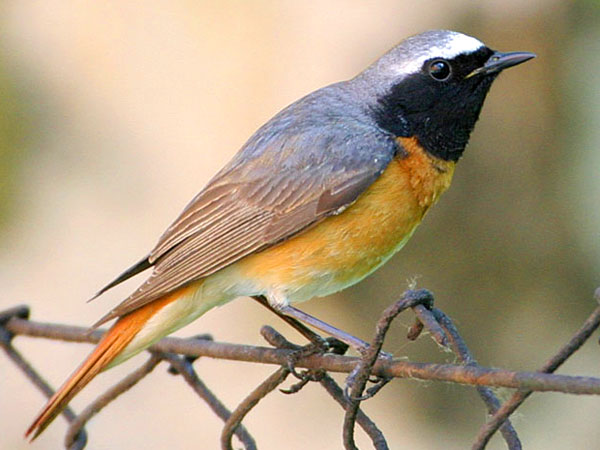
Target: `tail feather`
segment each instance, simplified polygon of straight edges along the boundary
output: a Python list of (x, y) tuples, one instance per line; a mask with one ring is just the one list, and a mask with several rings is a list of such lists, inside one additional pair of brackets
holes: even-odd
[(164, 306), (172, 301), (177, 299), (177, 295), (171, 295), (151, 303), (120, 318), (105, 334), (97, 346), (88, 357), (75, 371), (50, 399), (25, 433), (25, 437), (31, 436), (31, 442), (58, 416), (76, 394), (82, 390), (95, 376), (109, 365), (127, 346), (153, 315)]

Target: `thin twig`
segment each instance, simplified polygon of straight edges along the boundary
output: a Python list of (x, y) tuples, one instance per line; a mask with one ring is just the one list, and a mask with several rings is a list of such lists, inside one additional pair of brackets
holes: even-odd
[(71, 423), (67, 431), (65, 438), (65, 447), (71, 450), (80, 449), (77, 445), (77, 438), (82, 429), (89, 420), (111, 402), (119, 396), (131, 388), (152, 371), (162, 360), (158, 355), (153, 355), (141, 366), (132, 372), (97, 398), (82, 411)]
[(375, 336), (369, 347), (349, 376), (347, 382), (350, 386), (350, 396), (344, 420), (343, 431), (343, 441), (346, 449), (357, 450), (354, 439), (354, 430), (361, 397), (379, 354), (387, 332), (393, 320), (399, 313), (408, 308), (420, 304), (430, 304), (434, 298), (428, 290), (412, 290), (404, 293), (401, 299), (386, 309), (377, 323)]
[(221, 436), (221, 446), (223, 450), (232, 450), (231, 438), (234, 432), (241, 426), (241, 422), (246, 415), (267, 395), (279, 386), (286, 379), (290, 372), (286, 367), (280, 367), (245, 398), (233, 412), (225, 423)]
[[(383, 377), (397, 377), (444, 381), (470, 385), (481, 385), (540, 391), (551, 391), (573, 394), (600, 395), (600, 378), (548, 374), (536, 372), (520, 372), (475, 366), (410, 362), (399, 359), (388, 360), (379, 358), (372, 369), (372, 375)], [(292, 350), (187, 339), (168, 337), (151, 346), (152, 351), (177, 353), (188, 356), (205, 356), (220, 359), (279, 365), (285, 364)], [(5, 325), (6, 330), (17, 335), (23, 335), (56, 339), (73, 342), (82, 342), (97, 343), (102, 335), (103, 329), (88, 334), (88, 328), (35, 322), (12, 317)], [(355, 357), (326, 354), (324, 355), (313, 355), (297, 361), (297, 367), (315, 369), (323, 369), (329, 372), (350, 373), (361, 359)]]
[[(558, 369), (573, 353), (579, 349), (600, 325), (600, 307), (597, 307), (567, 344), (562, 347), (557, 353), (546, 362), (540, 370), (541, 373), (551, 373)], [(508, 400), (503, 404), (480, 430), (472, 447), (473, 450), (483, 450), (493, 435), (498, 429), (517, 408), (531, 395), (534, 390), (530, 389), (520, 389)], [(596, 301), (600, 301), (600, 288), (597, 288), (595, 295)]]

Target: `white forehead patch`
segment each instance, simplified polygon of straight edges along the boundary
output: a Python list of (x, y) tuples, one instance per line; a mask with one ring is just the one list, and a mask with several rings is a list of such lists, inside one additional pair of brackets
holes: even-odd
[(430, 53), (440, 53), (439, 56), (444, 58), (451, 59), (463, 53), (470, 53), (476, 51), (485, 45), (482, 42), (470, 36), (459, 33), (453, 33), (448, 35), (448, 39), (441, 46), (432, 48)]
[(425, 61), (432, 58), (436, 58), (451, 59), (461, 54), (468, 54), (476, 51), (485, 46), (482, 42), (470, 36), (455, 32), (445, 32), (435, 43), (427, 45), (423, 45), (422, 41), (419, 45), (410, 46), (412, 54), (410, 58), (404, 58), (404, 61), (396, 66), (397, 73), (402, 74), (414, 73), (420, 70)]

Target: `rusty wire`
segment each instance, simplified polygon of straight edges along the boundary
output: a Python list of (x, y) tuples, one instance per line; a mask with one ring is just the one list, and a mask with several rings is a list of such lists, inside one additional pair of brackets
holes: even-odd
[[(452, 382), (470, 385), (481, 385), (538, 391), (550, 391), (574, 394), (583, 394), (600, 395), (600, 378), (548, 374), (537, 372), (521, 372), (478, 366), (467, 367), (455, 364), (441, 364), (410, 362), (398, 359), (388, 360), (379, 359), (374, 365), (372, 374), (376, 376), (386, 376)], [(150, 350), (169, 352), (192, 356), (208, 356), (212, 358), (279, 365), (284, 365), (292, 352), (291, 350), (208, 341), (204, 342), (193, 339), (167, 337), (153, 345)], [(6, 329), (18, 335), (30, 336), (75, 342), (97, 343), (102, 335), (103, 329), (90, 333), (88, 328), (37, 322), (14, 318), (4, 325)], [(324, 355), (313, 355), (298, 361), (297, 367), (317, 369), (321, 368), (330, 372), (350, 373), (361, 358), (326, 354)]]
[[(495, 432), (507, 422), (509, 416), (534, 392), (531, 390), (518, 390), (500, 407), (496, 409), (486, 424), (483, 425), (478, 434), (472, 447), (472, 450), (483, 450)], [(553, 356), (544, 364), (540, 370), (541, 373), (551, 373), (558, 369), (572, 354), (580, 348), (600, 325), (600, 305), (591, 314), (580, 328), (568, 342)], [(597, 288), (594, 295), (596, 301), (600, 304), (600, 288)]]
[(231, 440), (235, 431), (243, 419), (258, 402), (284, 382), (290, 372), (288, 368), (284, 367), (280, 367), (245, 398), (234, 411), (224, 425), (221, 436), (221, 446), (223, 450), (233, 450)]
[[(354, 439), (354, 429), (360, 402), (374, 395), (375, 391), (367, 391), (367, 395), (363, 396), (363, 392), (372, 374), (374, 366), (381, 351), (386, 334), (394, 318), (401, 312), (410, 307), (420, 304), (432, 305), (433, 299), (431, 292), (424, 290), (408, 291), (399, 300), (386, 309), (377, 323), (375, 336), (368, 349), (348, 377), (347, 382), (347, 395), (349, 403), (345, 415), (343, 429), (343, 440), (345, 448), (351, 450), (357, 450)], [(377, 386), (381, 386), (389, 380), (390, 376), (383, 376)]]
[[(342, 389), (333, 378), (328, 375), (326, 371), (319, 370), (317, 376), (313, 376), (312, 381), (316, 381), (320, 383), (335, 401), (346, 411), (350, 406), (349, 400)], [(382, 432), (372, 420), (363, 412), (359, 410), (356, 415), (356, 421), (370, 438), (376, 450), (388, 450), (389, 448)], [(261, 334), (273, 347), (299, 350), (302, 348), (290, 342), (273, 328), (269, 326), (263, 326), (261, 329)], [(285, 393), (294, 393), (299, 391), (305, 385), (301, 382), (296, 385), (301, 387), (295, 389), (283, 391)], [(306, 380), (310, 379), (307, 376)]]
[[(17, 318), (24, 320), (28, 320), (29, 314), (29, 309), (25, 306), (17, 306), (0, 313), (0, 345), (7, 355), (32, 383), (48, 397), (52, 396), (54, 391), (51, 387), (33, 368), (12, 345), (12, 340), (15, 334), (3, 327), (10, 320)], [(75, 450), (84, 448), (87, 443), (87, 435), (85, 430), (81, 430), (73, 440), (72, 447)], [(77, 417), (71, 408), (67, 406), (61, 413), (69, 423), (73, 423)]]
[[(473, 366), (478, 364), (470, 352), (465, 342), (461, 337), (451, 319), (440, 310), (436, 308), (432, 308), (430, 313), (443, 330), (449, 341), (449, 345), (453, 352), (464, 365)], [(522, 450), (522, 445), (516, 432), (508, 418), (502, 425), (500, 429), (504, 439), (507, 445), (510, 450)], [(486, 406), (489, 414), (495, 414), (500, 407), (500, 401), (489, 387), (483, 386), (477, 386), (476, 388), (479, 394)]]
[[(483, 449), (499, 428), (510, 450), (521, 449), (521, 443), (507, 417), (534, 391), (551, 391), (575, 394), (600, 395), (600, 378), (557, 375), (551, 374), (587, 340), (600, 324), (600, 306), (593, 312), (573, 338), (537, 372), (519, 372), (487, 368), (478, 365), (450, 319), (441, 311), (433, 307), (433, 296), (426, 290), (406, 291), (400, 300), (386, 309), (377, 324), (375, 337), (370, 347), (360, 358), (343, 356), (345, 348), (323, 338), (302, 325), (286, 320), (312, 342), (307, 346), (301, 347), (290, 342), (271, 327), (263, 327), (261, 333), (274, 348), (214, 342), (206, 338), (165, 338), (150, 348), (150, 359), (96, 399), (78, 417), (68, 408), (62, 413), (70, 424), (65, 440), (65, 447), (72, 449), (83, 449), (88, 441), (84, 426), (88, 420), (110, 402), (141, 380), (163, 360), (171, 364), (170, 372), (181, 376), (225, 423), (221, 437), (222, 449), (232, 449), (231, 438), (235, 434), (247, 450), (257, 449), (255, 441), (241, 423), (244, 417), (269, 393), (276, 389), (291, 372), (303, 379), (282, 393), (297, 393), (309, 382), (317, 382), (346, 410), (343, 431), (343, 440), (346, 448), (355, 449), (354, 438), (355, 423), (362, 427), (377, 450), (388, 449), (383, 433), (359, 408), (360, 402), (373, 395), (393, 377), (443, 381), (474, 385), (485, 403), (491, 417), (478, 434), (472, 449)], [(200, 356), (280, 365), (279, 369), (259, 386), (231, 413), (200, 379), (192, 364)], [(13, 337), (17, 335), (30, 336), (76, 342), (98, 342), (104, 331), (98, 330), (91, 332), (85, 328), (28, 321), (29, 311), (27, 307), (19, 306), (0, 313), (0, 345), (8, 356), (45, 395), (52, 396), (52, 389), (13, 346)], [(395, 316), (410, 307), (418, 318), (407, 334), (409, 339), (416, 339), (425, 328), (440, 346), (451, 349), (461, 364), (438, 364), (409, 362), (379, 355), (385, 335)], [(488, 387), (512, 387), (518, 391), (503, 406)], [(349, 373), (346, 394), (326, 372)], [(363, 395), (368, 382), (376, 380), (376, 385), (366, 389), (367, 395)], [(596, 293), (596, 299), (600, 301), (600, 288)], [(295, 368), (305, 369), (299, 374)]]
[[(370, 345), (369, 352), (364, 355), (361, 361), (347, 379), (350, 386), (349, 404), (346, 410), (343, 432), (344, 446), (350, 450), (356, 450), (354, 439), (354, 425), (360, 402), (371, 397), (386, 383), (386, 379), (380, 381), (376, 388), (369, 388), (366, 396), (361, 396), (371, 373), (371, 369), (377, 358), (388, 330), (396, 316), (410, 307), (417, 317), (415, 324), (409, 329), (408, 338), (414, 340), (419, 336), (423, 329), (427, 329), (435, 341), (441, 346), (451, 349), (463, 365), (475, 366), (476, 362), (470, 353), (466, 344), (449, 318), (441, 311), (433, 308), (433, 296), (428, 290), (420, 290), (406, 292), (401, 299), (386, 309), (377, 324), (375, 337)], [(494, 413), (500, 406), (500, 402), (489, 388), (482, 386), (477, 386), (477, 390), (487, 407), (490, 413)], [(502, 434), (510, 450), (520, 450), (521, 446), (518, 435), (509, 422), (502, 426)]]
[(66, 448), (70, 450), (78, 450), (82, 448), (79, 440), (79, 436), (85, 425), (91, 418), (102, 410), (106, 406), (120, 395), (128, 390), (148, 374), (161, 362), (161, 358), (155, 355), (151, 355), (149, 359), (144, 364), (121, 380), (98, 397), (79, 414), (70, 424), (67, 431), (64, 442)]

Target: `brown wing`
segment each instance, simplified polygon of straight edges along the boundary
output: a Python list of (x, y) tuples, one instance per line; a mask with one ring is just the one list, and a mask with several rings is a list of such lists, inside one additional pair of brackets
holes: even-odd
[[(154, 272), (136, 291), (101, 319), (96, 325), (126, 314), (191, 282), (204, 278), (246, 256), (289, 238), (330, 215), (338, 213), (348, 206), (382, 173), (399, 149), (394, 137), (365, 120), (354, 120), (347, 116), (349, 112), (364, 119), (363, 111), (350, 109), (342, 83), (319, 90), (289, 106), (256, 132), (232, 160), (192, 201), (163, 235), (148, 258), (148, 264), (154, 266)], [(119, 280), (137, 272), (127, 271)]]
[(203, 278), (250, 254), (289, 238), (329, 215), (337, 213), (352, 203), (380, 174), (369, 168), (355, 171), (330, 174), (308, 173), (294, 177), (287, 174), (253, 181), (248, 183), (220, 183), (215, 186), (209, 186), (199, 194), (161, 238), (148, 260), (154, 264), (154, 272), (133, 294), (102, 318), (95, 326), (132, 311), (192, 281)]

